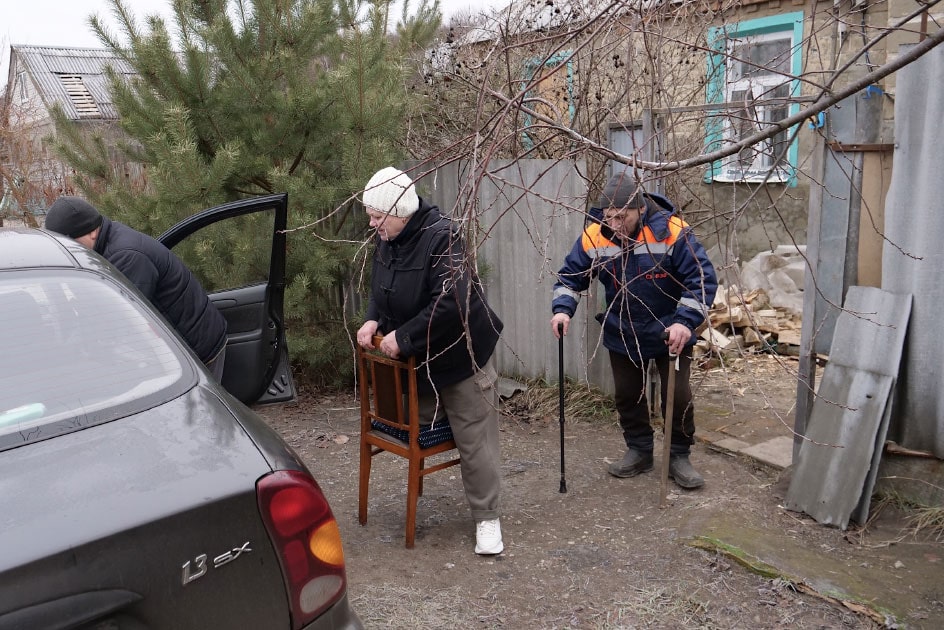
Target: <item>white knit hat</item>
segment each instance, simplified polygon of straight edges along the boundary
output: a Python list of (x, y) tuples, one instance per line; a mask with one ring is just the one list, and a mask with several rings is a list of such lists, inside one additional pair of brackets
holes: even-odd
[(387, 167), (377, 172), (369, 181), (365, 187), (363, 198), (363, 203), (366, 208), (386, 213), (393, 216), (402, 218), (409, 217), (419, 209), (419, 200), (413, 182), (407, 174), (393, 167)]

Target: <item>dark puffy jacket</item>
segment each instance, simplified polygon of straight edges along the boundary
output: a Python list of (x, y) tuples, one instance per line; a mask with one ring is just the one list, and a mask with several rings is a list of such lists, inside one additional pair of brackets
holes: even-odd
[(469, 268), (462, 239), (453, 231), (451, 222), (440, 214), (439, 209), (420, 200), (420, 207), (397, 237), (390, 241), (377, 240), (373, 261), (370, 298), (366, 318), (378, 322), (378, 332), (386, 334), (394, 330), (401, 354), (405, 357), (414, 356), (423, 361), (418, 386), (424, 391), (432, 391), (429, 383), (441, 387), (462, 381), (474, 374), (476, 366), (482, 367), (491, 357), (504, 324), (485, 302), (481, 284)]
[(214, 358), (226, 343), (226, 320), (210, 300), (199, 282), (177, 256), (155, 239), (120, 223), (104, 218), (94, 249), (125, 275), (158, 310), (187, 342), (196, 355), (204, 362)]
[[(598, 318), (603, 325), (603, 344), (608, 349), (628, 356), (634, 360), (644, 360), (665, 355), (668, 350), (660, 335), (672, 323), (681, 323), (693, 331), (704, 321), (717, 289), (716, 273), (702, 246), (688, 225), (676, 215), (674, 206), (661, 195), (647, 194), (647, 209), (641, 219), (635, 242), (624, 242), (602, 223), (602, 210), (591, 209), (591, 221), (577, 240), (559, 272), (552, 303), (552, 311), (573, 316), (582, 292), (587, 290), (593, 277), (597, 277), (604, 286), (607, 308)], [(693, 335), (688, 345), (693, 345), (698, 339)]]

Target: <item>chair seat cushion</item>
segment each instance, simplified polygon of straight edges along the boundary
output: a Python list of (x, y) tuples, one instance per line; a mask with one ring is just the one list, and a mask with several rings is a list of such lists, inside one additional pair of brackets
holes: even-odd
[[(421, 448), (428, 448), (453, 439), (453, 435), (451, 427), (448, 420), (441, 419), (430, 425), (421, 425), (420, 431), (418, 437), (418, 442)], [(409, 437), (409, 431), (394, 428), (376, 420), (372, 420), (371, 425), (374, 430), (380, 431), (404, 443), (408, 443)]]

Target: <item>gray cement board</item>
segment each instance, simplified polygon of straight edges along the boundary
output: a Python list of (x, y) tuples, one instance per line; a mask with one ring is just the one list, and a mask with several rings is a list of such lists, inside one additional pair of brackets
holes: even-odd
[(828, 364), (825, 368), (804, 441), (801, 445), (795, 471), (790, 484), (785, 504), (788, 509), (805, 512), (820, 522), (846, 528), (851, 514), (859, 503), (876, 448), (876, 435), (883, 418), (887, 418), (886, 407), (894, 382), (892, 377), (866, 372), (847, 366)]
[[(885, 412), (879, 423), (875, 439), (875, 448), (872, 455), (871, 462), (863, 487), (859, 502), (851, 514), (851, 519), (860, 524), (865, 524), (868, 520), (869, 511), (872, 493), (875, 487), (879, 471), (893, 405), (894, 392), (891, 392), (885, 408)], [(893, 389), (895, 382), (893, 379)]]
[(830, 350), (830, 360), (824, 369), (822, 378), (797, 458), (796, 469), (789, 488), (786, 504), (788, 508), (805, 512), (823, 523), (837, 525), (844, 529), (853, 513), (858, 521), (866, 518), (889, 421), (892, 394), (899, 370), (912, 301), (910, 295), (894, 294), (877, 288), (853, 286), (849, 288), (843, 310), (839, 315)]
[(905, 335), (911, 311), (911, 294), (898, 294), (872, 287), (853, 286), (849, 288), (843, 310), (840, 314), (829, 353), (829, 363), (853, 366), (859, 369), (898, 378)]
[(827, 192), (824, 196), (818, 229), (819, 236), (818, 259), (816, 263), (816, 290), (811, 297), (815, 300), (815, 312), (811, 324), (816, 332), (813, 340), (815, 352), (826, 353), (831, 343), (839, 311), (837, 305), (841, 304), (844, 288), (844, 273), (848, 242), (850, 213), (849, 202), (853, 164), (847, 157), (834, 156), (825, 163), (824, 184)]

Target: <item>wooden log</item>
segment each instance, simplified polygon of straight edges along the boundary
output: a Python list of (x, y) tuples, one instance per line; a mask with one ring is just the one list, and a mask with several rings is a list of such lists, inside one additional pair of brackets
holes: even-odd
[(801, 340), (801, 336), (800, 331), (790, 330), (780, 330), (777, 334), (778, 345), (791, 345), (799, 347)]
[(720, 350), (723, 350), (732, 344), (732, 340), (716, 329), (709, 327), (704, 330), (701, 334), (702, 339), (706, 340), (712, 346)]

